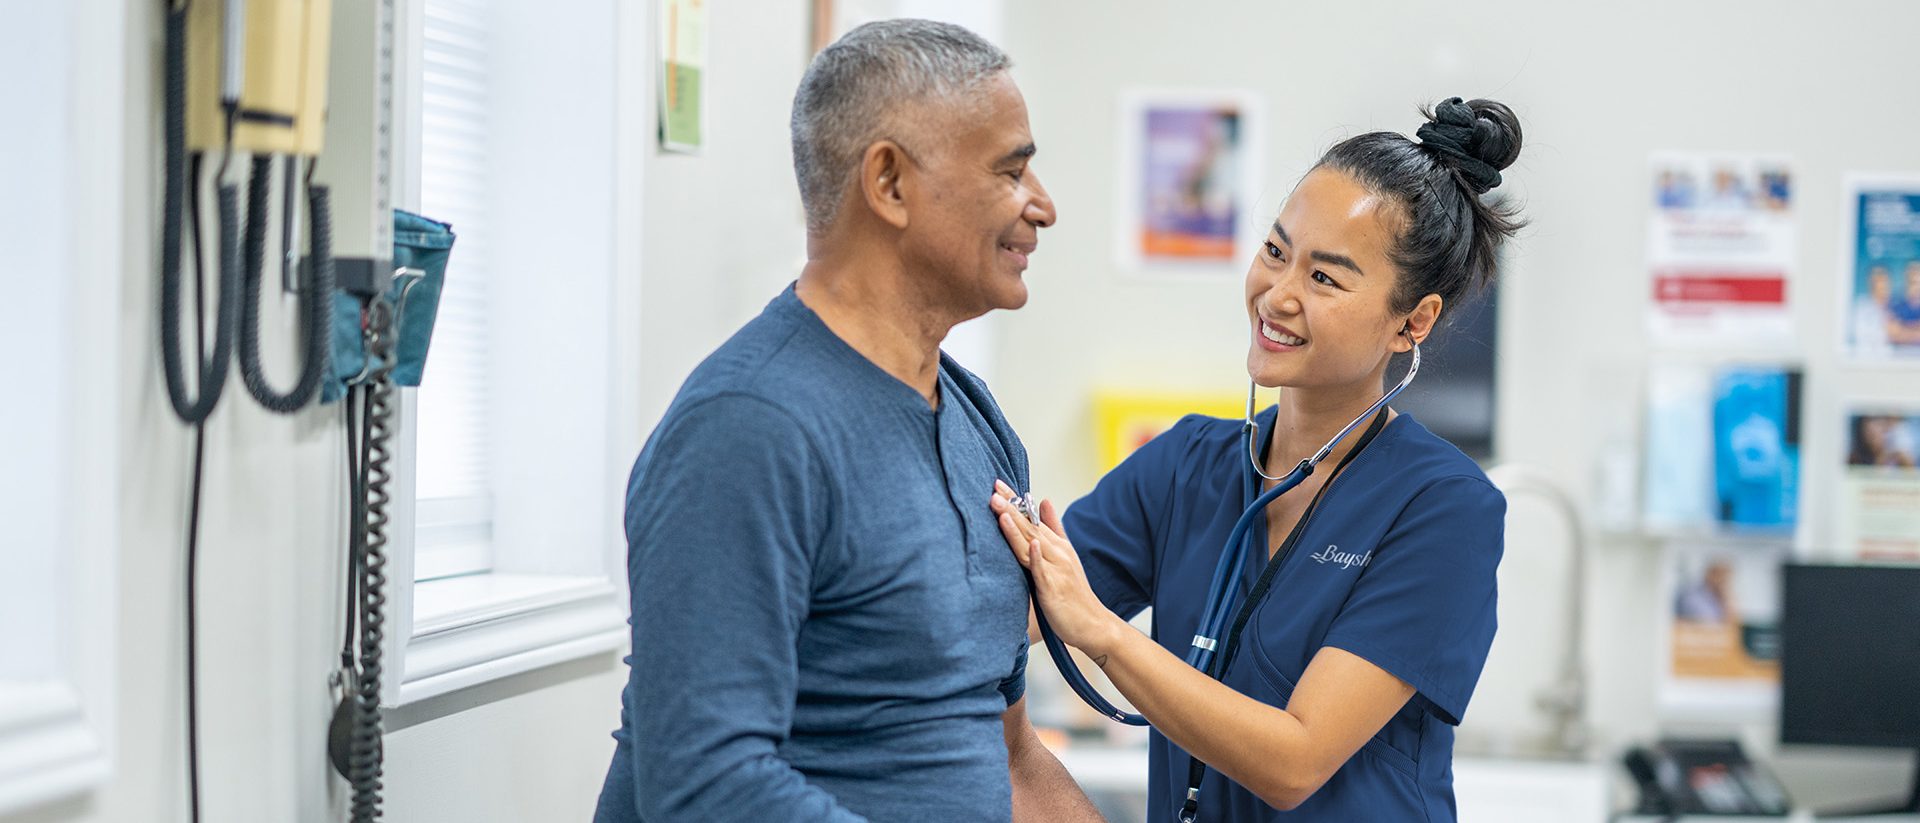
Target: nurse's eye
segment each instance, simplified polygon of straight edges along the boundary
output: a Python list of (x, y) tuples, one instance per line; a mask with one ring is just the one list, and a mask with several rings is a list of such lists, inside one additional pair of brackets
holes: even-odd
[(1340, 285), (1324, 272), (1316, 270), (1312, 273), (1311, 277), (1315, 282), (1339, 289)]
[(1274, 243), (1270, 241), (1265, 241), (1263, 245), (1267, 257), (1274, 260), (1280, 260), (1283, 256), (1282, 250)]

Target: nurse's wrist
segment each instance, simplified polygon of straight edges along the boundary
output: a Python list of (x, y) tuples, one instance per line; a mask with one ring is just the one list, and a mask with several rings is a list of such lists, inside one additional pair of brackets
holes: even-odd
[(1102, 620), (1096, 631), (1090, 635), (1089, 642), (1079, 648), (1098, 665), (1104, 668), (1111, 654), (1124, 643), (1127, 633), (1132, 631), (1131, 626), (1116, 615), (1109, 613)]

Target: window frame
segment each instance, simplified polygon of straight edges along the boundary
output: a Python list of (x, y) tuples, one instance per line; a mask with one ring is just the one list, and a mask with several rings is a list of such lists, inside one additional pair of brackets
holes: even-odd
[[(504, 534), (497, 519), (492, 527), (487, 570), (416, 582), (416, 564), (438, 561), (417, 553), (422, 511), (415, 498), (418, 422), (417, 389), (402, 389), (400, 395), (394, 507), (395, 546), (389, 569), (392, 591), (388, 653), (401, 664), (387, 669), (384, 703), (393, 708), (561, 662), (627, 648), (629, 641), (624, 535), (615, 516), (593, 518), (584, 538), (555, 544), (531, 539), (524, 525)], [(602, 462), (589, 480), (595, 492), (579, 506), (617, 515), (623, 502), (626, 470), (641, 441), (639, 427), (621, 422), (634, 419), (638, 401), (638, 293), (639, 241), (629, 233), (611, 232), (605, 278), (609, 354), (603, 381), (606, 425), (593, 444)], [(648, 49), (619, 49), (621, 43), (649, 43), (646, 8), (604, 0), (613, 70), (609, 83), (617, 99), (612, 105), (612, 225), (638, 225), (643, 136), (653, 98), (647, 71)], [(391, 138), (401, 171), (393, 177), (394, 202), (410, 210), (419, 209), (425, 0), (398, 0)], [(530, 426), (493, 430), (493, 439), (531, 438), (539, 433)], [(495, 502), (526, 490), (494, 485)], [(534, 315), (533, 323), (555, 320)]]

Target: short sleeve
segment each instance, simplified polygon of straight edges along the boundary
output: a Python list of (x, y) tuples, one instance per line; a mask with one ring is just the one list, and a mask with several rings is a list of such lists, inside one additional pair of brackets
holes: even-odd
[(1130, 619), (1151, 604), (1158, 563), (1164, 551), (1164, 531), (1170, 513), (1179, 462), (1187, 452), (1195, 432), (1208, 418), (1191, 414), (1138, 449), (1099, 481), (1094, 490), (1069, 506), (1061, 522), (1080, 557), (1094, 592), (1111, 611)]
[(1023, 643), (1015, 659), (1013, 668), (1009, 675), (999, 683), (999, 690), (1005, 701), (1006, 705), (1010, 707), (1024, 697), (1026, 685), (1025, 676), (1029, 653), (1027, 645)]
[(1503, 552), (1505, 498), (1483, 478), (1461, 476), (1443, 479), (1416, 494), (1390, 527), (1328, 632), (1324, 644), (1351, 652), (1408, 682), (1444, 722), (1458, 726), (1484, 665), (1496, 627), (1496, 571)]

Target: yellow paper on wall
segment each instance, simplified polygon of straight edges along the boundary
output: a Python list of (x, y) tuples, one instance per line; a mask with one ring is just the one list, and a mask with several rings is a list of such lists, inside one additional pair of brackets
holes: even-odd
[(1095, 396), (1096, 433), (1099, 439), (1097, 452), (1100, 474), (1110, 471), (1134, 451), (1169, 428), (1183, 416), (1195, 413), (1228, 418), (1238, 418), (1245, 412), (1245, 399), (1228, 394), (1153, 392), (1103, 392)]

